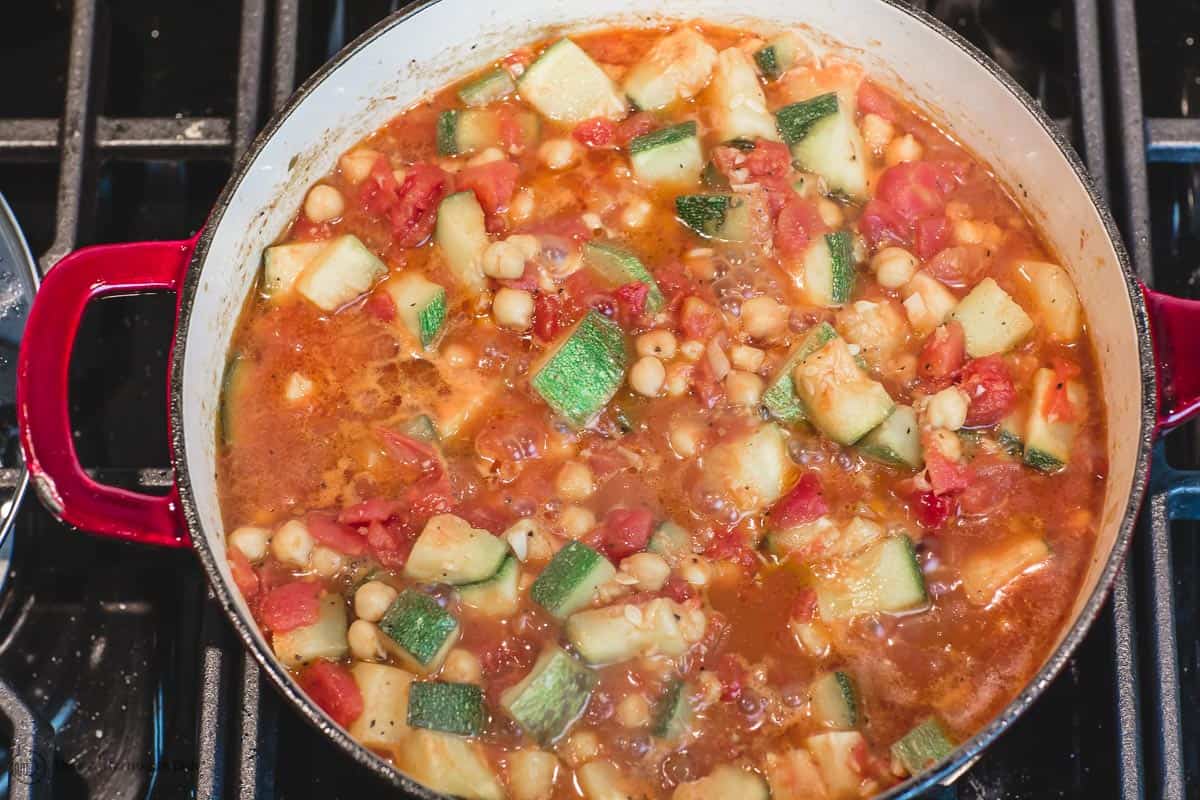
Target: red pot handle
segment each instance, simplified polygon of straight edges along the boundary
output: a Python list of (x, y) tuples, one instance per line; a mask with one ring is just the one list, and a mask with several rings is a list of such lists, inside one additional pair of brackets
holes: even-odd
[(1175, 297), (1157, 292), (1142, 285), (1151, 326), (1158, 391), (1157, 427), (1160, 431), (1174, 428), (1200, 414), (1200, 301)]
[(165, 496), (152, 496), (98, 483), (86, 474), (79, 462), (74, 445), (68, 405), (68, 371), (71, 353), (84, 310), (92, 300), (107, 295), (157, 291), (177, 292), (197, 239), (180, 241), (150, 242), (89, 247), (67, 255), (48, 272), (36, 295), (24, 331), (18, 361), (17, 388), (17, 417), (21, 442), (31, 481), (44, 505), (60, 519), (76, 527), (112, 537), (144, 543), (179, 547), (190, 543), (178, 506), (178, 495), (175, 487)]

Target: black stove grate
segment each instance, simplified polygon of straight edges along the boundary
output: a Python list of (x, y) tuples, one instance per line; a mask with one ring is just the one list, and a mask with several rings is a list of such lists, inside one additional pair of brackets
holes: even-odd
[[(64, 530), (28, 499), (17, 533), (17, 567), (0, 609), (0, 794), (19, 799), (51, 796), (253, 798), (395, 796), (395, 791), (365, 774), (281, 703), (235, 639), (188, 553), (160, 553), (89, 539)], [(12, 198), (46, 270), (67, 251), (97, 240), (182, 236), (198, 228), (225, 178), (271, 109), (281, 106), (297, 83), (356, 34), (400, 5), (393, 0), (223, 0), (198, 6), (135, 0), (49, 0), (24, 31), (0, 32), (0, 67), (30, 83), (0, 105), (0, 189), (21, 188)], [(1200, 793), (1199, 721), (1181, 710), (1197, 708), (1197, 652), (1180, 653), (1179, 642), (1197, 642), (1197, 581), (1200, 571), (1195, 525), (1169, 522), (1200, 510), (1190, 494), (1170, 491), (1164, 459), (1134, 546), (1132, 567), (1120, 577), (1104, 614), (1064, 672), (1023, 719), (951, 791), (964, 800), (1005, 797), (1185, 798)], [(1109, 188), (1140, 276), (1176, 291), (1200, 291), (1180, 242), (1200, 243), (1200, 216), (1193, 217), (1200, 124), (1186, 100), (1197, 87), (1178, 86), (1186, 101), (1163, 105), (1147, 89), (1148, 120), (1143, 114), (1143, 64), (1155, 83), (1180, 76), (1172, 57), (1191, 55), (1184, 82), (1200, 75), (1200, 56), (1185, 35), (1200, 35), (1200, 7), (1192, 0), (1135, 4), (1130, 0), (915, 0), (997, 58), (1070, 131), (1099, 186)], [(162, 390), (173, 307), (164, 297), (105, 301), (88, 317), (72, 368), (72, 403), (81, 454), (105, 481), (160, 492), (170, 485), (165, 436), (144, 422), (165, 417)], [(1186, 435), (1167, 442), (1174, 462), (1195, 467), (1200, 445)], [(1174, 47), (1156, 47), (1154, 35), (1173, 37)], [(1161, 185), (1179, 197), (1163, 207)]]

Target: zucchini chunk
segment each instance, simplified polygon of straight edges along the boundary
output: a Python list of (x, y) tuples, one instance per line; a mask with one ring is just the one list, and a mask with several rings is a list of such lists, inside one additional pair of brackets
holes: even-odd
[(790, 469), (784, 433), (777, 425), (767, 422), (752, 432), (712, 447), (703, 457), (702, 466), (706, 482), (715, 489), (729, 496), (740, 510), (750, 512), (761, 510), (769, 506), (783, 495)]
[(652, 792), (644, 780), (619, 769), (613, 762), (603, 759), (596, 759), (579, 766), (575, 772), (577, 783), (586, 800), (638, 800), (652, 796)]
[[(444, 156), (470, 155), (492, 147), (501, 147), (504, 140), (502, 132), (504, 121), (501, 112), (491, 109), (472, 108), (463, 110), (446, 110), (439, 115), (436, 132), (436, 142), (438, 154)], [(526, 111), (518, 111), (514, 113), (516, 123), (522, 134), (522, 142), (527, 145), (536, 142), (540, 132), (540, 121), (534, 113)]]
[(616, 394), (623, 380), (629, 356), (625, 337), (619, 326), (594, 310), (589, 310), (578, 323), (558, 338), (532, 368), (531, 386), (553, 410), (580, 429), (590, 423)]
[(856, 275), (852, 251), (851, 234), (846, 231), (838, 231), (821, 236), (807, 248), (803, 257), (804, 289), (811, 302), (824, 307), (841, 306), (849, 301), (854, 289)]
[(624, 92), (636, 107), (643, 110), (655, 110), (665, 107), (678, 100), (686, 100), (696, 95), (707, 85), (718, 53), (698, 32), (689, 27), (683, 27), (657, 41), (645, 56), (626, 73), (622, 85)]
[(423, 348), (430, 349), (444, 328), (447, 312), (446, 290), (417, 272), (406, 272), (396, 276), (384, 284), (384, 288), (388, 293), (396, 307), (397, 319), (417, 340)]
[(317, 659), (340, 660), (348, 653), (347, 633), (348, 626), (345, 603), (341, 596), (333, 593), (322, 596), (319, 600), (319, 614), (317, 620), (312, 624), (272, 635), (272, 647), (277, 657), (288, 667), (298, 667)]
[(324, 241), (315, 242), (296, 242), (265, 248), (264, 255), (263, 277), (261, 285), (261, 292), (272, 300), (277, 299), (290, 293), (296, 281), (317, 254), (321, 252), (328, 243)]
[(794, 527), (769, 531), (764, 539), (767, 552), (781, 559), (793, 554), (805, 563), (826, 559), (852, 556), (881, 540), (885, 534), (883, 527), (877, 522), (861, 517), (855, 517), (843, 525), (836, 525), (826, 516)]
[(684, 558), (692, 553), (690, 537), (686, 529), (670, 520), (661, 523), (652, 534), (647, 545), (648, 550), (661, 556), (671, 565), (679, 564)]
[(1021, 409), (1016, 409), (998, 424), (996, 437), (998, 444), (1011, 455), (1021, 457), (1024, 450), (1024, 435), (1026, 415)]
[(1083, 385), (1076, 381), (1068, 381), (1066, 387), (1067, 397), (1074, 411), (1072, 419), (1068, 421), (1048, 417), (1050, 394), (1056, 390), (1060, 380), (1053, 369), (1041, 368), (1034, 375), (1032, 395), (1025, 427), (1025, 440), (1024, 463), (1047, 474), (1062, 470), (1068, 463), (1081, 418), (1086, 413), (1087, 393)]
[(680, 656), (688, 650), (689, 642), (679, 625), (683, 613), (680, 606), (667, 598), (657, 598), (643, 605), (619, 604), (575, 613), (567, 619), (565, 629), (567, 639), (589, 664), (602, 665), (623, 662), (652, 650), (670, 657)]
[(601, 241), (589, 241), (584, 244), (582, 251), (584, 264), (611, 286), (619, 286), (634, 282), (644, 283), (648, 288), (646, 303), (646, 311), (653, 315), (663, 308), (665, 300), (660, 288), (649, 271), (635, 254), (617, 243)]
[(519, 584), (519, 564), (515, 556), (510, 553), (504, 559), (495, 575), (484, 580), (459, 586), (459, 596), (463, 605), (487, 616), (498, 617), (507, 617), (515, 613), (520, 603)]
[(950, 315), (963, 326), (966, 342), (966, 352), (973, 358), (1002, 353), (1012, 348), (1032, 330), (1033, 322), (1024, 311), (991, 277), (981, 280), (959, 303)]
[(503, 800), (507, 795), (494, 773), (480, 744), (457, 736), (431, 730), (414, 728), (399, 747), (392, 751), (396, 767), (435, 792), (471, 800)]
[(843, 445), (853, 444), (886, 419), (894, 410), (894, 403), (882, 385), (868, 376), (857, 362), (843, 339), (835, 337), (800, 361), (792, 373), (796, 395), (802, 402), (812, 424), (829, 438)]
[(806, 738), (805, 745), (815, 762), (826, 786), (829, 800), (852, 800), (864, 796), (861, 785), (864, 777), (859, 771), (857, 758), (855, 752), (867, 748), (867, 742), (859, 731), (840, 731), (817, 734)]
[(843, 194), (854, 200), (864, 199), (867, 187), (865, 148), (856, 124), (854, 102), (848, 93), (832, 92), (783, 107), (776, 112), (776, 123), (784, 142), (790, 146), (793, 156), (803, 170), (816, 173), (824, 178), (829, 191)]
[(771, 80), (776, 80), (796, 63), (803, 51), (796, 35), (790, 32), (786, 32), (771, 39), (761, 48), (755, 52), (754, 57), (755, 62), (763, 76)]
[(770, 794), (766, 781), (756, 773), (727, 764), (718, 765), (707, 777), (679, 785), (672, 795), (672, 800), (729, 800), (733, 798), (740, 800), (769, 800)]
[(317, 253), (295, 281), (296, 290), (308, 300), (326, 312), (333, 312), (366, 293), (376, 281), (387, 274), (387, 266), (354, 235), (343, 235), (330, 241), (324, 249)]
[(518, 92), (522, 98), (547, 118), (572, 125), (597, 116), (620, 121), (627, 113), (626, 104), (610, 78), (578, 45), (568, 38), (563, 38), (546, 48), (517, 81)]
[(521, 727), (525, 732), (541, 745), (548, 746), (561, 737), (579, 717), (585, 708), (598, 679), (597, 674), (558, 646), (549, 645), (542, 652), (528, 675), (501, 695), (501, 706)]
[(494, 101), (504, 98), (516, 91), (516, 84), (506, 70), (499, 66), (488, 71), (460, 88), (457, 93), (460, 100), (469, 107), (485, 106)]
[(751, 234), (751, 221), (750, 208), (745, 198), (736, 195), (720, 194), (705, 195), (682, 195), (675, 198), (677, 218), (685, 225), (703, 237), (724, 241), (739, 242), (749, 241)]
[(440, 439), (436, 425), (430, 416), (423, 414), (418, 414), (398, 426), (398, 430), (402, 433), (413, 438), (433, 444), (437, 443)]
[(705, 164), (697, 132), (696, 121), (688, 121), (637, 136), (629, 144), (630, 159), (635, 176), (641, 181), (651, 184), (692, 184), (696, 183)]
[(891, 746), (892, 755), (910, 774), (914, 775), (939, 762), (953, 751), (954, 746), (940, 723), (934, 718), (930, 718), (917, 725)]
[(920, 441), (920, 434), (916, 414), (910, 406), (897, 405), (891, 414), (878, 426), (861, 439), (858, 444), (859, 449), (867, 456), (883, 463), (919, 469), (923, 466), (923, 453)]
[(835, 671), (820, 676), (812, 685), (810, 691), (810, 700), (813, 717), (823, 725), (830, 728), (842, 730), (854, 728), (858, 723), (860, 714), (858, 695), (853, 681), (847, 672)]
[(440, 607), (432, 597), (412, 589), (407, 589), (400, 593), (379, 623), (380, 630), (385, 634), (384, 646), (415, 671), (424, 674), (436, 671), (460, 635), (460, 628), (454, 616)]
[(971, 553), (961, 568), (962, 586), (968, 600), (974, 605), (989, 605), (999, 591), (1026, 571), (1048, 559), (1051, 553), (1045, 541), (1038, 536), (1023, 536)]
[(809, 752), (802, 748), (795, 748), (785, 752), (768, 754), (765, 759), (764, 769), (770, 788), (772, 800), (808, 800), (827, 797), (824, 781), (816, 764)]
[(795, 392), (792, 374), (796, 366), (805, 358), (839, 335), (829, 323), (822, 322), (807, 332), (802, 340), (793, 348), (775, 374), (763, 395), (763, 404), (771, 415), (776, 419), (787, 424), (794, 424), (807, 419), (807, 412)]
[(474, 684), (434, 681), (415, 681), (410, 685), (407, 718), (409, 727), (430, 729), (463, 736), (476, 736), (483, 729), (485, 718), (484, 699), (482, 689)]
[(351, 671), (363, 700), (363, 712), (348, 730), (351, 736), (368, 747), (383, 749), (388, 749), (400, 743), (407, 735), (410, 729), (407, 722), (409, 688), (414, 678), (411, 674), (396, 667), (366, 662), (356, 662)]
[(539, 575), (530, 588), (530, 597), (557, 619), (565, 619), (574, 612), (590, 604), (597, 588), (615, 576), (616, 570), (608, 559), (595, 550), (579, 541), (571, 541), (559, 550)]
[(955, 309), (959, 302), (957, 298), (946, 286), (923, 270), (916, 273), (903, 288), (903, 305), (908, 318), (915, 331), (921, 335), (927, 334), (945, 322)]
[(459, 281), (476, 294), (487, 289), (487, 280), (482, 271), (482, 256), (489, 243), (483, 211), (473, 191), (465, 191), (452, 194), (442, 200), (438, 208), (434, 238), (451, 271)]
[(430, 583), (469, 584), (489, 579), (497, 574), (508, 553), (507, 542), (487, 531), (473, 528), (463, 519), (452, 514), (440, 514), (429, 519), (416, 541), (404, 567), (404, 574), (413, 580)]
[(225, 367), (222, 382), (219, 417), (221, 442), (227, 446), (237, 442), (237, 408), (241, 401), (241, 396), (250, 385), (250, 374), (252, 366), (246, 357), (236, 352), (230, 358)]
[(1040, 321), (1052, 340), (1060, 342), (1071, 342), (1077, 340), (1082, 331), (1082, 311), (1075, 287), (1067, 272), (1057, 264), (1031, 261), (1021, 261), (1016, 264), (1017, 271), (1028, 279), (1031, 286), (1034, 303), (1040, 317)]
[(878, 613), (903, 613), (923, 609), (929, 603), (923, 576), (912, 541), (905, 534), (888, 537), (853, 558), (829, 563), (815, 581), (821, 618), (827, 621)]
[(713, 123), (717, 136), (724, 141), (736, 139), (760, 139), (779, 141), (780, 137), (773, 117), (767, 107), (767, 102), (750, 57), (736, 46), (722, 51), (717, 57), (709, 94), (712, 99)]
[(677, 740), (685, 734), (691, 722), (692, 714), (688, 684), (682, 679), (675, 679), (668, 686), (667, 690), (655, 706), (651, 731), (652, 735), (658, 738), (668, 740)]

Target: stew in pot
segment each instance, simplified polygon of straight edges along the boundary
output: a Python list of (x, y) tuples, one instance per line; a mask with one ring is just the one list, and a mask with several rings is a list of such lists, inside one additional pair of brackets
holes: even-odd
[(308, 193), (290, 228), (264, 255), (262, 274), (235, 334), (221, 405), (219, 478), (232, 575), (276, 652), (307, 694), (358, 740), (435, 790), (471, 798), (865, 798), (937, 762), (1003, 708), (1039, 667), (1067, 619), (1093, 547), (1105, 476), (1104, 407), (1084, 316), (1070, 279), (1003, 185), (951, 137), (848, 61), (812, 55), (800, 37), (688, 24), (669, 29), (605, 30), (529, 45), (409, 108), (346, 154)]

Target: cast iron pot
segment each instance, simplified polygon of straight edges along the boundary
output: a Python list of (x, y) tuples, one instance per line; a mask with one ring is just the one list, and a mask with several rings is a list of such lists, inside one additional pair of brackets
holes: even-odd
[[(807, 26), (817, 46), (848, 52), (884, 83), (915, 100), (993, 168), (1038, 225), (1073, 276), (1089, 320), (1107, 409), (1108, 479), (1097, 546), (1070, 619), (1038, 673), (1000, 715), (931, 770), (886, 793), (887, 798), (910, 796), (955, 777), (1028, 707), (1056, 675), (1095, 619), (1124, 559), (1147, 480), (1152, 444), (1158, 432), (1191, 416), (1200, 404), (1200, 345), (1195, 335), (1200, 305), (1152, 293), (1135, 279), (1111, 216), (1094, 191), (1077, 156), (1035, 102), (988, 58), (931, 17), (887, 0), (742, 1), (733, 12), (725, 0), (535, 0), (499, 5), (481, 0), (426, 0), (379, 23), (308, 80), (259, 136), (232, 175), (201, 234), (185, 241), (132, 243), (83, 249), (64, 258), (46, 275), (29, 318), (19, 358), (18, 416), (22, 443), (33, 485), (44, 504), (66, 523), (103, 535), (162, 546), (194, 548), (235, 630), (288, 701), (363, 767), (421, 798), (437, 796), (361, 746), (306, 697), (275, 658), (230, 578), (216, 488), (216, 421), (224, 364), (236, 321), (258, 272), (262, 250), (283, 230), (310, 184), (331, 168), (340, 153), (426, 93), (557, 27), (576, 29), (618, 23), (645, 25), (664, 19), (700, 18), (767, 30), (784, 26)], [(68, 417), (67, 376), (71, 347), (85, 306), (97, 296), (149, 291), (175, 292), (179, 301), (169, 380), (169, 430), (176, 486), (166, 497), (152, 497), (97, 484), (78, 465)]]

